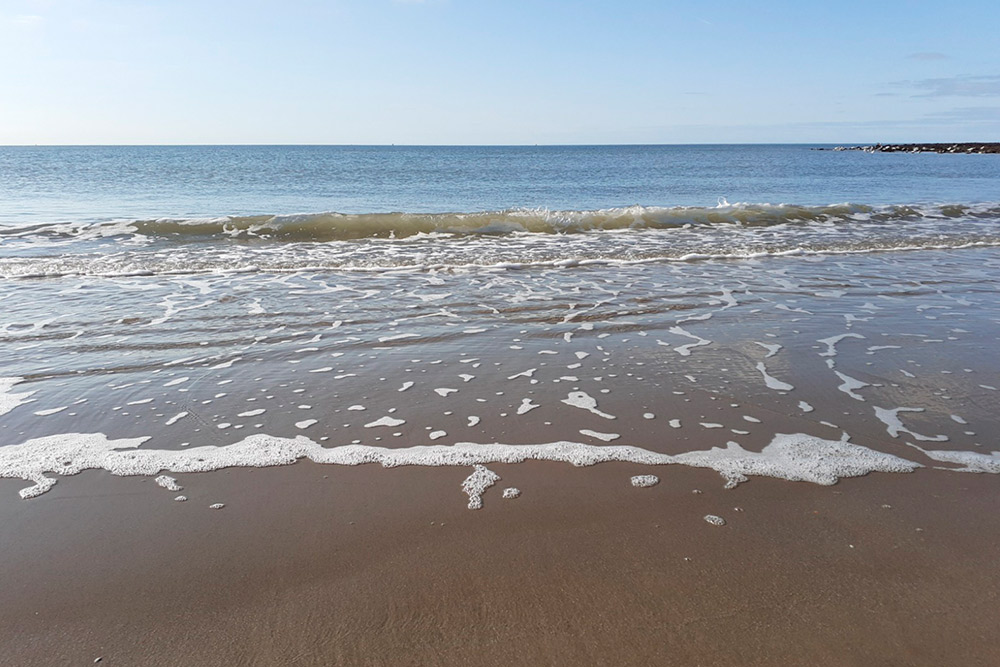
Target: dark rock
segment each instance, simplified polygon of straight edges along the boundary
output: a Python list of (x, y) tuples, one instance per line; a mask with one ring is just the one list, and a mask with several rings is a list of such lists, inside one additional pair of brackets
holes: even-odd
[(838, 151), (847, 150), (856, 150), (870, 152), (898, 152), (917, 153), (922, 152), (945, 153), (953, 153), (1000, 154), (1000, 143), (994, 142), (966, 142), (964, 143), (924, 143), (902, 144), (880, 144), (843, 147), (839, 146), (833, 149)]

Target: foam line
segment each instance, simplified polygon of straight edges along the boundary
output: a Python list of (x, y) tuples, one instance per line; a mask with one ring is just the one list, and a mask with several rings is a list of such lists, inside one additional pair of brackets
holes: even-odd
[(67, 433), (28, 440), (22, 444), (0, 447), (0, 478), (21, 478), (35, 483), (19, 492), (22, 498), (32, 498), (49, 490), (57, 481), (45, 474), (74, 475), (84, 470), (101, 469), (118, 476), (156, 476), (166, 471), (176, 473), (206, 472), (233, 467), (267, 467), (291, 464), (302, 458), (321, 464), (352, 465), (375, 463), (387, 467), (410, 466), (452, 466), (463, 467), (501, 463), (513, 464), (531, 460), (561, 462), (583, 467), (613, 461), (650, 465), (682, 465), (716, 470), (724, 478), (729, 489), (753, 476), (765, 476), (832, 486), (839, 478), (860, 476), (872, 472), (910, 472), (923, 466), (914, 462), (847, 442), (827, 440), (804, 434), (777, 434), (761, 452), (748, 451), (732, 441), (725, 447), (670, 455), (627, 445), (591, 445), (568, 441), (523, 445), (461, 442), (453, 445), (418, 445), (401, 449), (354, 444), (325, 448), (302, 434), (292, 439), (257, 433), (227, 446), (203, 446), (177, 450), (138, 449), (150, 436), (112, 440), (102, 433)]
[(970, 451), (926, 450), (911, 443), (907, 443), (933, 460), (942, 462), (959, 464), (963, 467), (949, 469), (955, 471), (980, 473), (1000, 474), (1000, 451), (993, 451), (988, 454)]

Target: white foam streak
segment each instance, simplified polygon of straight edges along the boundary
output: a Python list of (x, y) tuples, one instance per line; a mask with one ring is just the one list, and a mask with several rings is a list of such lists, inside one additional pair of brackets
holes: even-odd
[(981, 473), (1000, 474), (1000, 451), (993, 451), (988, 454), (970, 451), (926, 450), (911, 443), (907, 443), (933, 460), (941, 462), (958, 464), (963, 467), (950, 469), (955, 471)]
[(887, 428), (887, 432), (894, 438), (898, 438), (901, 433), (907, 433), (919, 441), (934, 442), (943, 442), (949, 439), (946, 435), (926, 436), (915, 432), (905, 427), (898, 415), (901, 412), (924, 412), (922, 408), (899, 407), (892, 409), (886, 409), (875, 406), (874, 408), (877, 418), (885, 424)]
[(28, 400), (36, 391), (14, 393), (10, 391), (15, 385), (23, 381), (23, 377), (2, 377), (0, 380), (0, 415), (4, 415), (20, 405), (29, 402)]
[(613, 461), (650, 465), (676, 464), (717, 470), (725, 479), (730, 488), (752, 476), (765, 476), (830, 485), (842, 477), (862, 476), (870, 472), (910, 472), (922, 466), (914, 462), (843, 441), (826, 440), (803, 434), (777, 434), (761, 452), (747, 451), (732, 441), (724, 448), (670, 455), (627, 445), (591, 445), (567, 441), (525, 445), (462, 443), (451, 445), (422, 445), (396, 449), (354, 444), (326, 448), (306, 437), (286, 438), (257, 433), (228, 446), (204, 446), (180, 450), (136, 449), (150, 437), (111, 440), (101, 433), (69, 433), (33, 439), (24, 443), (0, 448), (0, 477), (26, 479), (35, 484), (20, 491), (21, 498), (32, 498), (49, 490), (57, 481), (45, 474), (72, 475), (88, 469), (101, 469), (118, 476), (154, 476), (166, 471), (177, 473), (207, 472), (232, 467), (267, 467), (293, 464), (303, 458), (322, 464), (342, 465), (379, 464), (385, 467), (412, 466), (449, 466), (464, 467), (497, 463), (513, 464), (531, 460), (561, 462), (583, 467)]
[(768, 374), (767, 370), (763, 362), (758, 362), (756, 366), (757, 370), (762, 374), (766, 386), (771, 389), (781, 391), (790, 391), (794, 389), (794, 386), (779, 380)]

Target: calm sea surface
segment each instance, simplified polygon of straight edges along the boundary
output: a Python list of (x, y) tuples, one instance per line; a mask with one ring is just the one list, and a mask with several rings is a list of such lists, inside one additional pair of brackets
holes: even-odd
[(0, 223), (11, 224), (172, 217), (338, 212), (349, 213), (492, 211), (518, 207), (581, 210), (631, 206), (715, 206), (718, 201), (810, 205), (850, 202), (861, 204), (971, 203), (1000, 200), (1000, 160), (987, 155), (885, 154), (815, 151), (800, 145), (691, 146), (462, 147), (221, 146), (217, 147), (0, 147)]

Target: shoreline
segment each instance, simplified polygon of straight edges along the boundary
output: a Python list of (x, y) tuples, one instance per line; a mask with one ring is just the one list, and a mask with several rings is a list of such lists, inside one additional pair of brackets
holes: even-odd
[[(990, 458), (997, 424), (996, 276), (1000, 250), (979, 250), (778, 258), (671, 266), (587, 267), (539, 272), (357, 276), (341, 273), (86, 281), (88, 312), (20, 328), (8, 376), (0, 436), (12, 459), (22, 442), (79, 431), (142, 440), (130, 467), (90, 458), (103, 442), (81, 442), (41, 466), (56, 483), (31, 500), (17, 497), (30, 481), (0, 478), (0, 599), (0, 640), (11, 663), (194, 664), (669, 664), (989, 664), (1000, 660), (994, 641), (1000, 499), (996, 475), (967, 473), (927, 452)], [(651, 462), (575, 459), (633, 444), (663, 463), (734, 443), (761, 459), (777, 434), (805, 434), (831, 443), (848, 433), (853, 444), (924, 466), (905, 474), (875, 472), (827, 486), (756, 475), (728, 490), (722, 470)], [(226, 447), (266, 432), (282, 438), (269, 455), (296, 441), (321, 461), (339, 445), (354, 465), (323, 465), (307, 460), (264, 468), (215, 466)], [(459, 443), (509, 443), (548, 457), (532, 443), (587, 442), (550, 460), (462, 458)], [(70, 304), (83, 279), (63, 278), (7, 299)], [(474, 463), (499, 477), (470, 511)], [(378, 465), (441, 453), (455, 454), (454, 466)], [(796, 459), (815, 474), (839, 454), (824, 462)], [(651, 474), (660, 483), (635, 487), (631, 478)], [(165, 472), (182, 490), (155, 481)], [(122, 289), (143, 290), (131, 303)]]

